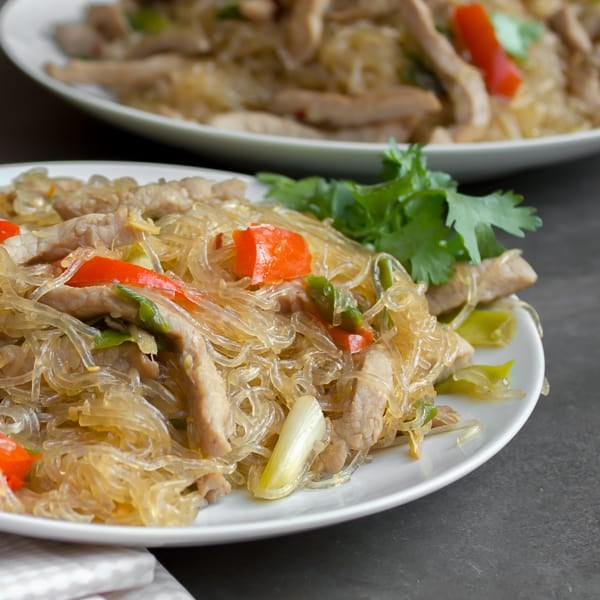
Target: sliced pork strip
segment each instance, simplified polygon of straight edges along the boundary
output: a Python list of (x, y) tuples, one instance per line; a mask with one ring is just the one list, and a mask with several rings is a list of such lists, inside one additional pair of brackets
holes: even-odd
[(391, 13), (396, 9), (397, 0), (352, 0), (339, 7), (335, 5), (330, 11), (327, 16), (329, 20), (341, 22), (356, 21), (381, 17)]
[(383, 419), (388, 397), (393, 388), (393, 360), (389, 351), (379, 343), (368, 348), (365, 353), (364, 360), (359, 372), (359, 376), (349, 408), (343, 414), (341, 418), (333, 421), (333, 427), (336, 434), (345, 441), (351, 449), (360, 450), (369, 448), (376, 443), (383, 428)]
[(304, 285), (296, 280), (279, 283), (274, 289), (271, 298), (279, 304), (279, 312), (286, 314), (302, 311), (306, 311), (315, 304), (309, 297)]
[(240, 0), (238, 6), (239, 14), (250, 21), (259, 22), (263, 22), (270, 21), (274, 16), (278, 7), (274, 0)]
[[(143, 294), (149, 297), (158, 307), (168, 326), (167, 336), (176, 344), (180, 365), (185, 375), (186, 395), (193, 424), (191, 443), (208, 456), (221, 456), (231, 449), (228, 439), (232, 427), (230, 405), (224, 382), (208, 352), (205, 340), (189, 314), (182, 314), (175, 309), (159, 294), (144, 290)], [(42, 297), (40, 301), (64, 312), (83, 320), (108, 314), (115, 318), (119, 318), (133, 322), (138, 322), (136, 306), (127, 299), (120, 296), (109, 286), (97, 286), (82, 288), (64, 286), (53, 290)]]
[(470, 363), (475, 351), (474, 347), (465, 339), (457, 333), (455, 333), (457, 346), (455, 355), (454, 355), (452, 363), (447, 365), (441, 370), (436, 379), (436, 383), (445, 380), (456, 370), (466, 366)]
[(74, 218), (64, 222), (31, 232), (24, 232), (5, 241), (3, 246), (14, 261), (19, 264), (26, 264), (36, 262), (52, 262), (63, 258), (74, 250), (80, 247), (96, 248), (100, 247), (109, 248), (133, 243), (138, 240), (139, 232), (131, 220), (129, 210), (121, 209), (111, 214), (92, 214)]
[(202, 177), (189, 177), (182, 180), (158, 184), (152, 183), (135, 187), (119, 192), (109, 187), (101, 188), (93, 184), (87, 184), (71, 190), (67, 188), (56, 195), (52, 206), (64, 220), (93, 213), (111, 213), (120, 208), (138, 209), (143, 216), (155, 219), (172, 213), (181, 214), (187, 212), (195, 202), (205, 201), (212, 198), (225, 199), (245, 197), (246, 185), (239, 179), (232, 178), (216, 183)]
[(588, 114), (598, 122), (598, 110), (600, 107), (600, 73), (597, 66), (590, 60), (577, 60), (579, 57), (574, 54), (568, 62), (567, 74), (570, 88), (573, 94), (584, 102), (587, 110)]
[(137, 322), (138, 310), (134, 303), (115, 293), (111, 286), (101, 286), (80, 287), (60, 286), (48, 292), (40, 298), (40, 302), (84, 321), (103, 316), (108, 315), (115, 319), (122, 319), (129, 322)]
[(121, 205), (139, 208), (143, 215), (156, 218), (172, 213), (180, 213), (185, 212), (193, 206), (194, 200), (191, 196), (187, 188), (176, 182), (168, 182), (159, 184), (155, 183), (140, 186), (125, 193), (121, 199)]
[(56, 184), (57, 192), (53, 199), (53, 209), (65, 220), (92, 214), (111, 213), (117, 210), (121, 201), (121, 195), (117, 192), (109, 187), (104, 187), (100, 188), (95, 185), (86, 184), (70, 187)]
[(158, 54), (171, 52), (182, 55), (191, 56), (205, 54), (211, 50), (211, 45), (208, 39), (201, 32), (192, 29), (184, 30), (179, 29), (175, 30), (168, 30), (160, 33), (144, 36), (140, 39), (127, 47), (124, 53), (124, 59), (139, 59)]
[(296, 0), (293, 5), (291, 14), (286, 25), (286, 48), (294, 63), (303, 64), (314, 56), (322, 40), (324, 25), (324, 16), (330, 5), (330, 0)]
[(9, 344), (0, 347), (0, 377), (16, 377), (24, 374), (32, 370), (34, 366), (35, 355), (27, 345)]
[(238, 178), (230, 178), (219, 182), (213, 183), (211, 187), (211, 196), (218, 199), (226, 201), (227, 200), (243, 200), (246, 196), (247, 184)]
[(441, 104), (432, 92), (411, 86), (399, 86), (393, 89), (369, 93), (356, 97), (330, 92), (323, 92), (290, 88), (282, 89), (271, 98), (269, 109), (276, 113), (290, 116), (299, 115), (302, 120), (312, 124), (328, 125), (334, 127), (348, 127), (392, 120), (412, 115), (419, 115), (440, 110)]
[(87, 7), (85, 18), (86, 23), (92, 27), (104, 37), (109, 40), (126, 37), (129, 33), (130, 29), (126, 16), (117, 2), (112, 4), (93, 4)]
[(455, 264), (455, 272), (448, 283), (428, 288), (427, 295), (430, 311), (433, 315), (439, 315), (464, 305), (467, 300), (469, 289), (469, 283), (471, 279), (475, 285), (473, 303), (486, 303), (517, 292), (530, 286), (537, 280), (537, 275), (529, 263), (518, 254), (508, 253), (495, 258), (486, 259), (479, 265), (460, 263)]
[(306, 138), (315, 138), (319, 139), (324, 137), (320, 131), (314, 128), (301, 124), (294, 120), (264, 112), (256, 111), (232, 111), (234, 112), (221, 113), (214, 116), (208, 120), (207, 124), (222, 129), (272, 135), (279, 135)]
[(383, 428), (383, 419), (388, 397), (393, 388), (393, 360), (389, 351), (383, 345), (373, 345), (366, 350), (352, 398), (340, 418), (332, 421), (332, 437), (329, 445), (317, 458), (315, 469), (319, 471), (333, 473), (339, 471), (344, 465), (350, 450), (366, 450), (376, 443)]
[(98, 350), (94, 351), (94, 359), (97, 365), (102, 366), (111, 367), (117, 371), (127, 373), (132, 368), (136, 370), (142, 378), (156, 380), (159, 375), (159, 364), (147, 355), (141, 352), (137, 345), (131, 342), (127, 342), (118, 347)]
[(593, 43), (588, 33), (583, 24), (579, 19), (573, 6), (567, 5), (562, 7), (551, 17), (550, 22), (552, 26), (558, 33), (566, 45), (571, 49), (585, 55), (591, 54), (593, 50)]
[(418, 117), (412, 116), (403, 118), (391, 121), (386, 121), (354, 127), (348, 127), (323, 131), (323, 135), (328, 139), (359, 142), (373, 142), (388, 143), (391, 137), (398, 143), (407, 142), (414, 131), (418, 121)]
[(54, 30), (54, 38), (63, 52), (68, 56), (73, 57), (96, 57), (100, 56), (106, 43), (105, 39), (94, 29), (85, 23), (64, 23), (56, 26)]
[(434, 71), (444, 86), (452, 100), (456, 125), (451, 129), (453, 140), (458, 142), (477, 141), (484, 133), (491, 119), (491, 111), (490, 100), (486, 90), (485, 83), (479, 71), (461, 58), (445, 36), (437, 30), (431, 11), (423, 0), (397, 0), (398, 9), (414, 40), (419, 46)]
[(203, 497), (210, 503), (214, 503), (220, 498), (230, 493), (231, 489), (231, 485), (227, 481), (222, 474), (216, 472), (212, 473), (208, 473), (200, 478), (196, 481), (196, 487)]
[(145, 85), (153, 83), (158, 79), (168, 76), (172, 72), (180, 69), (188, 64), (188, 59), (176, 54), (159, 54), (147, 58), (126, 60), (82, 60), (72, 59), (62, 66), (50, 63), (45, 66), (46, 72), (52, 77), (65, 83), (94, 84), (119, 87), (131, 87)]

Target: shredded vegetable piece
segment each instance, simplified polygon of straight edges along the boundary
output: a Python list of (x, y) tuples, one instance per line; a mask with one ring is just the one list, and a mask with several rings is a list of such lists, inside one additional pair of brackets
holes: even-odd
[(307, 468), (311, 457), (314, 455), (317, 444), (323, 440), (326, 430), (324, 415), (318, 402), (313, 396), (302, 396), (296, 400), (285, 421), (274, 449), (257, 483), (250, 489), (256, 497), (267, 499), (276, 499), (290, 494), (297, 486), (300, 478)]

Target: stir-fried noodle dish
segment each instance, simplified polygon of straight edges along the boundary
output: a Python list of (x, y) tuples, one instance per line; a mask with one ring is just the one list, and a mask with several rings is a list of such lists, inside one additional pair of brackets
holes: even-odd
[(419, 457), (424, 437), (434, 430), (455, 427), (461, 416), (436, 401), (437, 392), (467, 391), (502, 399), (520, 395), (508, 385), (510, 365), (473, 366), (470, 327), (494, 344), (510, 336), (512, 310), (474, 310), (478, 301), (490, 302), (535, 282), (535, 273), (516, 251), (506, 251), (475, 265), (464, 262), (444, 285), (416, 284), (398, 259), (350, 240), (325, 221), (274, 203), (247, 202), (245, 184), (236, 178), (214, 181), (199, 177), (141, 185), (129, 177), (110, 180), (98, 174), (85, 181), (34, 170), (22, 173), (0, 192), (0, 503), (1, 510), (73, 521), (141, 525), (183, 525), (193, 521), (199, 509), (236, 489), (261, 499), (277, 499), (301, 488), (342, 484), (376, 449), (406, 443), (395, 450)]
[(600, 5), (592, 0), (484, 0), (480, 3), (432, 0), (123, 0), (110, 4), (89, 4), (78, 22), (56, 24), (55, 39), (69, 59), (65, 64), (47, 64), (48, 74), (64, 82), (102, 85), (122, 103), (165, 116), (197, 122), (229, 130), (307, 138), (362, 142), (386, 142), (391, 136), (399, 142), (443, 143), (530, 138), (589, 129), (598, 126), (600, 87), (598, 60), (600, 44)]

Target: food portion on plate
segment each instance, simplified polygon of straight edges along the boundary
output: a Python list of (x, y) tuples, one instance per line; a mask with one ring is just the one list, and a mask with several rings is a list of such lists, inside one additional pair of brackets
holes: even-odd
[(47, 73), (61, 82), (104, 85), (121, 103), (166, 116), (197, 122), (228, 130), (303, 138), (366, 142), (408, 142), (437, 143), (511, 140), (560, 134), (595, 128), (598, 123), (599, 94), (598, 45), (600, 38), (600, 4), (590, 1), (483, 0), (479, 3), (431, 0), (298, 0), (294, 2), (270, 0), (122, 0), (109, 4), (89, 4), (78, 22), (55, 23), (54, 38), (69, 59), (63, 64), (46, 64)]
[(248, 202), (244, 181), (234, 177), (219, 182), (196, 176), (164, 181), (157, 166), (155, 183), (140, 184), (130, 176), (110, 179), (99, 173), (88, 180), (50, 174), (44, 169), (25, 170), (0, 190), (0, 510), (74, 522), (164, 526), (190, 524), (204, 505), (217, 501), (236, 487), (262, 499), (280, 499), (299, 488), (341, 485), (378, 449), (400, 444), (417, 460), (428, 433), (461, 427), (461, 416), (437, 395), (457, 393), (487, 400), (520, 397), (510, 384), (511, 364), (472, 364), (474, 346), (504, 346), (514, 333), (516, 300), (505, 297), (535, 282), (536, 273), (516, 250), (505, 250), (495, 238), (494, 227), (518, 237), (541, 226), (540, 218), (513, 193), (496, 192), (479, 198), (463, 195), (449, 176), (428, 170), (420, 146), (401, 151), (392, 144), (383, 157), (385, 177), (370, 185), (313, 178), (297, 181), (264, 172), (259, 178), (268, 185), (267, 200)]

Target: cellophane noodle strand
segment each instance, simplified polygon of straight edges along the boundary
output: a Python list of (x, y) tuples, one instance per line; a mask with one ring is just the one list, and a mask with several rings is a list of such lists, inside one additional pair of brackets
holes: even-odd
[[(386, 399), (383, 429), (375, 446), (391, 446), (399, 435), (410, 436), (415, 450), (431, 425), (423, 423), (424, 403), (435, 401), (434, 381), (441, 368), (454, 362), (457, 339), (451, 327), (440, 325), (428, 310), (424, 287), (414, 284), (399, 263), (395, 262), (392, 287), (382, 291), (373, 277), (374, 262), (380, 258), (314, 218), (280, 207), (211, 199), (197, 203), (185, 214), (171, 214), (156, 221), (158, 233), (145, 232), (144, 245), (166, 271), (194, 292), (197, 303), (193, 308), (179, 306), (167, 297), (160, 300), (200, 333), (224, 383), (232, 409), (231, 452), (215, 460), (189, 447), (185, 430), (176, 421), (190, 421), (176, 353), (159, 354), (158, 379), (147, 378), (132, 365), (125, 370), (101, 362), (104, 355), (93, 346), (101, 324), (88, 325), (42, 303), (45, 296), (67, 280), (48, 267), (15, 265), (0, 248), (0, 348), (18, 344), (25, 364), (21, 373), (11, 373), (0, 359), (0, 430), (17, 435), (44, 454), (33, 466), (26, 486), (14, 494), (0, 481), (0, 509), (72, 521), (148, 525), (180, 525), (192, 522), (207, 501), (195, 484), (204, 476), (217, 473), (235, 487), (247, 486), (249, 474), (262, 472), (289, 409), (297, 398), (308, 393), (318, 399), (332, 435), (331, 422), (348, 410), (358, 380), (380, 391)], [(337, 349), (322, 321), (309, 310), (287, 310), (288, 295), (303, 304), (309, 302), (302, 286), (293, 283), (252, 286), (248, 278), (236, 278), (231, 268), (235, 252), (231, 231), (264, 221), (299, 232), (307, 239), (313, 258), (313, 272), (324, 275), (356, 299), (369, 322), (377, 324), (376, 343), (384, 346), (394, 362), (393, 379), (387, 383), (360, 371), (361, 358)], [(324, 473), (308, 468), (296, 485), (326, 486), (344, 482), (369, 455), (369, 449), (351, 448), (340, 473)], [(43, 171), (21, 178), (29, 188), (50, 189), (53, 180)], [(100, 189), (131, 188), (134, 182), (94, 179)], [(91, 254), (77, 250), (64, 264), (72, 266)], [(158, 291), (144, 290), (146, 297), (158, 300)], [(218, 233), (223, 235), (221, 247), (214, 243)], [(118, 257), (121, 250), (113, 247), (108, 254)]]

